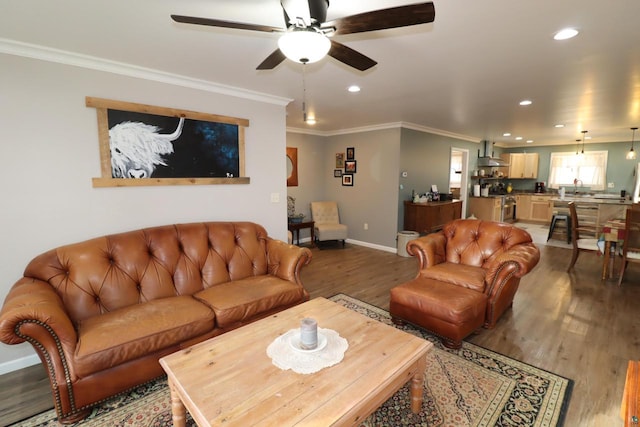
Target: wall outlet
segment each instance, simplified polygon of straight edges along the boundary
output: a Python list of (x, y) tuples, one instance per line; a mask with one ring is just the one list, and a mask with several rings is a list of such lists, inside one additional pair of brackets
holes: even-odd
[(368, 223), (364, 223), (364, 230), (368, 230)]
[(607, 186), (609, 188), (615, 188), (615, 183), (613, 182), (609, 182)]

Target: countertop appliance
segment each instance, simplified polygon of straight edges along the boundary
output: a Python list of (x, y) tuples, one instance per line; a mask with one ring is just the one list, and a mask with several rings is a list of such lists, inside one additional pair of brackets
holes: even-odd
[(545, 186), (545, 182), (536, 182), (535, 185), (535, 193), (545, 193), (546, 191)]

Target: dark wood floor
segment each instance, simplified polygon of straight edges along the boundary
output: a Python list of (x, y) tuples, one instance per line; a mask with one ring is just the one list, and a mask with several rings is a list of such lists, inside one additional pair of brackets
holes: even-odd
[[(602, 258), (593, 253), (582, 253), (573, 274), (565, 273), (571, 250), (541, 245), (541, 261), (534, 271), (523, 278), (512, 310), (506, 313), (493, 330), (484, 330), (468, 339), (473, 343), (574, 380), (574, 388), (565, 423), (566, 427), (581, 426), (622, 426), (619, 409), (624, 384), (627, 360), (640, 358), (640, 316), (636, 313), (640, 296), (640, 267), (631, 266), (621, 288), (614, 281), (600, 282)], [(344, 293), (388, 310), (390, 288), (415, 276), (417, 269), (416, 260), (368, 248), (346, 244), (346, 248), (313, 249), (313, 262), (303, 270), (303, 281), (313, 297), (328, 297), (338, 293)], [(0, 377), (0, 424), (8, 424), (10, 415), (18, 418), (28, 416), (31, 408), (52, 407), (42, 368), (38, 366), (9, 374)]]

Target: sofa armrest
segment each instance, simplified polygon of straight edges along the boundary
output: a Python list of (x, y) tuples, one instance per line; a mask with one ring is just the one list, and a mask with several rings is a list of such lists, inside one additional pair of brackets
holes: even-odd
[[(75, 348), (77, 340), (76, 331), (64, 308), (62, 301), (56, 292), (48, 283), (33, 278), (22, 278), (12, 287), (6, 298), (0, 314), (0, 341), (9, 344), (17, 344), (26, 341), (28, 337), (41, 341), (38, 336), (39, 332), (49, 334), (45, 329), (49, 329), (58, 336), (64, 346)], [(48, 326), (36, 332), (32, 327), (27, 330), (21, 325), (30, 322)]]
[(300, 277), (300, 272), (302, 268), (310, 263), (312, 256), (311, 251), (307, 248), (303, 248), (270, 238), (267, 238), (267, 256), (268, 270), (269, 274), (273, 275), (282, 279), (291, 281), (303, 287)]
[(513, 276), (520, 278), (533, 269), (539, 261), (540, 257), (539, 249), (532, 243), (524, 243), (512, 247), (507, 251), (501, 253), (494, 259), (484, 266), (487, 270), (486, 282), (489, 284), (502, 280), (507, 276)]
[(71, 320), (67, 314), (61, 299), (55, 291), (48, 283), (32, 278), (21, 278), (10, 290), (0, 311), (0, 341), (9, 344), (18, 344), (26, 341), (31, 344), (46, 367), (51, 379), (59, 384), (63, 384), (69, 381), (69, 376), (74, 376), (68, 361), (73, 355), (77, 344), (78, 336)]
[(407, 253), (418, 258), (419, 262), (419, 271), (441, 263), (446, 261), (446, 239), (443, 233), (440, 232), (431, 234), (409, 241), (407, 245)]

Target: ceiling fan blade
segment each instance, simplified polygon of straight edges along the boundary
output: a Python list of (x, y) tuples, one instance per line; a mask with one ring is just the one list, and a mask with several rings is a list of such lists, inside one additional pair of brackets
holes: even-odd
[(376, 65), (377, 62), (366, 56), (344, 45), (333, 40), (331, 40), (331, 47), (328, 53), (330, 56), (343, 63), (359, 70), (364, 71)]
[(358, 14), (330, 21), (322, 24), (322, 28), (332, 27), (336, 28), (335, 35), (356, 33), (408, 26), (433, 22), (435, 18), (435, 9), (432, 2), (427, 2), (418, 4), (402, 6)]
[(262, 63), (258, 65), (257, 70), (269, 70), (274, 68), (287, 58), (285, 56), (278, 48), (273, 53), (268, 56)]
[(281, 0), (281, 5), (285, 12), (285, 16), (287, 20), (287, 26), (290, 24), (294, 24), (299, 20), (297, 19), (302, 19), (306, 27), (311, 26), (311, 14), (309, 6), (308, 0)]
[(201, 25), (208, 26), (229, 28), (245, 30), (259, 31), (264, 32), (285, 32), (284, 28), (275, 27), (242, 23), (205, 18), (176, 15), (171, 15), (172, 19), (177, 22), (182, 23)]

